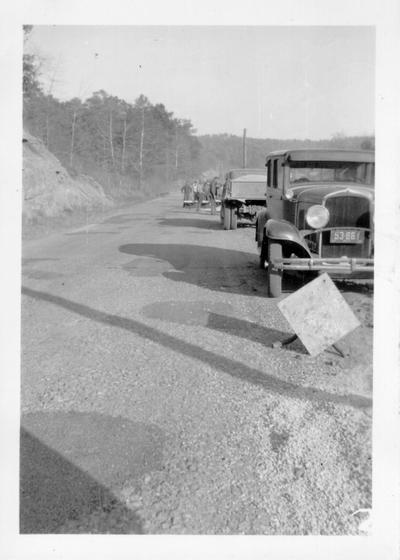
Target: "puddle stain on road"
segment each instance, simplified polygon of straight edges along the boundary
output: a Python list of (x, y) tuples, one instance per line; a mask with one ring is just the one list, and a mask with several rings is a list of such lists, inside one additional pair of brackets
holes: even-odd
[(65, 233), (64, 235), (68, 236), (83, 235), (114, 235), (120, 233), (117, 231), (89, 231), (83, 230), (81, 231)]
[(138, 216), (131, 214), (116, 215), (101, 222), (101, 224), (123, 224), (131, 222), (133, 224), (139, 221), (148, 221), (148, 219), (152, 217), (150, 214), (145, 214), (143, 213), (139, 216)]
[(141, 257), (128, 262), (123, 265), (122, 269), (129, 273), (131, 276), (142, 277), (152, 277), (161, 275), (166, 272), (173, 270), (168, 262), (164, 260), (156, 259), (148, 257)]
[(51, 280), (60, 278), (65, 276), (63, 273), (46, 270), (42, 270), (36, 266), (40, 267), (42, 263), (47, 262), (59, 261), (59, 258), (43, 257), (44, 258), (37, 257), (39, 258), (22, 258), (21, 262), (22, 266), (21, 276), (34, 280)]
[[(121, 417), (113, 417), (96, 413), (64, 412), (37, 412), (23, 415), (21, 420), (20, 461), (20, 532), (25, 533), (56, 533), (59, 526), (100, 510), (103, 515), (118, 509), (125, 519), (123, 527), (115, 527), (115, 532), (142, 533), (140, 521), (132, 511), (128, 511), (118, 500), (115, 493), (127, 480), (134, 481), (148, 472), (161, 468), (163, 447), (165, 438), (164, 433), (156, 426), (131, 421)], [(80, 532), (78, 522), (72, 532)]]
[(244, 294), (252, 294), (256, 291), (261, 295), (266, 294), (267, 290), (264, 273), (256, 266), (255, 255), (237, 250), (219, 248), (202, 245), (169, 243), (161, 244), (127, 244), (119, 246), (119, 252), (136, 256), (138, 267), (133, 260), (125, 266), (135, 269), (149, 267), (149, 274), (134, 272), (135, 275), (146, 276), (151, 276), (151, 270), (155, 271), (156, 264), (151, 265), (151, 259), (159, 263), (157, 271), (167, 279), (176, 282), (183, 282), (212, 290)]
[(281, 431), (279, 432), (272, 429), (269, 434), (270, 442), (272, 450), (277, 453), (283, 449), (286, 445), (289, 439), (289, 433), (285, 431)]
[(22, 266), (27, 266), (25, 265), (33, 264), (41, 262), (50, 261), (58, 261), (61, 259), (57, 258), (53, 258), (50, 257), (46, 258), (22, 258)]
[(221, 224), (215, 220), (211, 220), (196, 218), (163, 218), (157, 223), (163, 227), (168, 226), (175, 227), (194, 228), (198, 228), (202, 230), (216, 230), (223, 231)]
[(64, 274), (49, 271), (45, 271), (36, 269), (34, 270), (23, 270), (21, 275), (30, 279), (39, 280), (50, 280), (59, 278), (65, 276)]

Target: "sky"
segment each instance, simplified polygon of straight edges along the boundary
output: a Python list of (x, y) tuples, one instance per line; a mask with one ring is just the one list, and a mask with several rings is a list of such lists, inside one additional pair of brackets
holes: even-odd
[(241, 135), (245, 127), (250, 138), (328, 138), (335, 134), (361, 135), (374, 133), (375, 77), (375, 39), (373, 27), (359, 26), (336, 27), (226, 26), (35, 26), (25, 49), (43, 58), (43, 80), (54, 96), (63, 100), (79, 97), (85, 99), (100, 88), (131, 103), (142, 93), (153, 103), (161, 103), (177, 117), (190, 119), (198, 134), (213, 134), (224, 133)]

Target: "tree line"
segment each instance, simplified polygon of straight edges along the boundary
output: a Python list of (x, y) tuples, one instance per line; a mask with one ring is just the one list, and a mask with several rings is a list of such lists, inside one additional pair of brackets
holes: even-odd
[[(102, 90), (95, 92), (85, 100), (77, 98), (62, 102), (52, 95), (50, 86), (45, 92), (40, 80), (41, 59), (27, 52), (23, 57), (23, 126), (32, 134), (42, 140), (46, 147), (56, 156), (72, 175), (83, 174), (92, 176), (103, 186), (108, 194), (115, 198), (129, 196), (136, 191), (157, 190), (166, 190), (172, 183), (197, 178), (203, 173), (223, 177), (228, 169), (241, 167), (243, 159), (242, 137), (230, 134), (220, 134), (197, 136), (190, 119), (179, 119), (162, 104), (152, 104), (145, 95), (140, 95), (132, 104)], [(337, 148), (374, 149), (374, 140), (372, 136), (347, 137), (341, 133), (325, 140), (275, 139), (262, 139), (248, 138), (246, 143), (247, 167), (264, 167), (266, 153), (286, 148)], [(25, 39), (29, 36), (32, 26), (24, 26)]]
[[(60, 101), (49, 92), (45, 92), (40, 82), (40, 61), (33, 55), (25, 54), (23, 58), (23, 126), (32, 134), (41, 139), (47, 148), (56, 156), (72, 175), (87, 174), (99, 181), (112, 196), (128, 196), (135, 190), (145, 191), (150, 187), (162, 190), (167, 184), (199, 174), (199, 154), (201, 146), (190, 120), (177, 118), (161, 104), (152, 104), (146, 96), (140, 95), (133, 104), (110, 94), (103, 90), (95, 92), (86, 100), (76, 98), (66, 101)], [(30, 33), (30, 26), (26, 26), (25, 33)]]
[[(373, 150), (375, 143), (373, 136), (347, 136), (339, 133), (334, 135), (329, 139), (314, 140), (306, 139), (278, 139), (268, 138), (264, 139), (246, 138), (246, 166), (250, 168), (257, 168), (264, 167), (266, 155), (274, 150), (292, 149), (321, 148), (367, 150)], [(241, 136), (227, 134), (200, 135), (199, 138), (202, 148), (200, 156), (202, 169), (213, 169), (217, 175), (221, 175), (227, 170), (234, 168), (241, 168), (243, 163), (243, 141)]]

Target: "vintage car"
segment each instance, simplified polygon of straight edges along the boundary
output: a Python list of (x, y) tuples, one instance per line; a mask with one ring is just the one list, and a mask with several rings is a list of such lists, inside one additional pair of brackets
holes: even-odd
[(222, 191), (220, 215), (221, 222), (226, 230), (237, 228), (238, 220), (249, 220), (254, 224), (258, 213), (266, 204), (266, 185), (267, 175), (265, 169), (238, 169), (227, 172), (225, 183)]
[(258, 213), (256, 224), (256, 240), (259, 250), (261, 267), (267, 270), (269, 295), (275, 297), (281, 296), (283, 272), (298, 271), (314, 273), (328, 272), (333, 278), (373, 278), (374, 228), (374, 153), (370, 151), (330, 150), (318, 150), (311, 149), (279, 151), (267, 155), (266, 165), (267, 169), (266, 208)]

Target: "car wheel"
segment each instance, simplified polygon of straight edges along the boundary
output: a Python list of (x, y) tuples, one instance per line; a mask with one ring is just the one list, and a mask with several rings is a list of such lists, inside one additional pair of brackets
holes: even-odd
[(229, 230), (231, 226), (231, 212), (229, 208), (225, 207), (224, 208), (224, 228), (225, 230)]
[(237, 229), (237, 221), (238, 217), (237, 214), (237, 210), (234, 208), (232, 208), (231, 211), (231, 229), (233, 230)]
[(266, 240), (263, 240), (260, 247), (259, 267), (263, 270), (266, 270), (268, 267), (268, 246)]
[(276, 269), (273, 264), (276, 259), (282, 258), (282, 245), (279, 243), (268, 241), (268, 292), (270, 297), (279, 297), (282, 293), (282, 278), (283, 274), (281, 270)]

